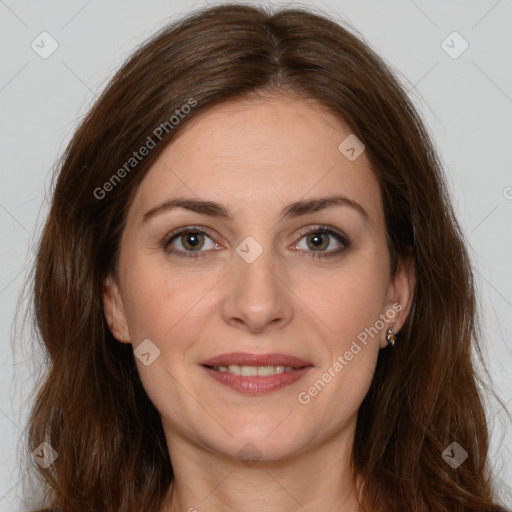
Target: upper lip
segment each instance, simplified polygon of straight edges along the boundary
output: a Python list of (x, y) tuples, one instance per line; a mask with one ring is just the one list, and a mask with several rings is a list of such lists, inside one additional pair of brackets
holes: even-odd
[(247, 366), (276, 366), (280, 365), (285, 366), (289, 366), (295, 368), (299, 368), (312, 365), (311, 363), (294, 356), (278, 353), (261, 354), (243, 353), (228, 353), (219, 355), (204, 361), (200, 364), (210, 366), (228, 366), (232, 365)]

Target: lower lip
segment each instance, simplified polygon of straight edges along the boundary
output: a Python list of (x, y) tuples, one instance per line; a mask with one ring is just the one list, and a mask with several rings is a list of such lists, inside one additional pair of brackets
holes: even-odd
[(209, 375), (219, 382), (229, 387), (234, 390), (242, 393), (255, 395), (268, 393), (282, 389), (292, 384), (302, 378), (312, 367), (311, 366), (295, 369), (278, 374), (269, 376), (243, 376), (231, 374), (229, 371), (222, 372), (203, 366)]

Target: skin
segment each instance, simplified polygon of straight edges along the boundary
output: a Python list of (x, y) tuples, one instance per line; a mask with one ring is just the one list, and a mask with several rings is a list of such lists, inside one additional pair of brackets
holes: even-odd
[[(395, 333), (401, 328), (408, 312), (414, 278), (409, 266), (405, 265), (392, 277), (380, 189), (365, 153), (350, 162), (337, 147), (351, 132), (349, 126), (311, 100), (278, 96), (232, 102), (213, 107), (191, 120), (159, 157), (142, 182), (129, 209), (121, 243), (118, 278), (109, 277), (105, 282), (104, 305), (106, 318), (116, 339), (135, 347), (148, 338), (161, 352), (148, 367), (136, 358), (143, 385), (160, 414), (176, 479), (162, 511), (251, 511), (341, 510), (358, 511), (350, 466), (357, 411), (370, 386), (379, 350), (386, 349), (385, 331), (392, 323)], [(301, 380), (281, 390), (261, 396), (244, 395), (214, 381), (199, 363), (218, 354), (236, 352), (292, 354), (312, 363), (313, 369)], [(373, 337), (323, 389), (306, 404), (299, 403), (298, 394), (308, 390), (357, 339), (358, 335), (392, 309), (398, 303), (404, 308)], [(215, 218), (180, 208), (169, 210), (142, 223), (143, 213), (176, 196), (220, 202), (232, 213), (232, 220)], [(364, 207), (369, 220), (351, 206), (338, 206), (279, 221), (281, 209), (293, 201), (342, 194)], [(162, 239), (173, 230), (188, 226), (208, 228), (197, 249), (204, 256), (197, 259), (170, 254), (162, 247)], [(235, 250), (248, 235), (254, 238), (264, 250), (254, 262), (248, 264)], [(256, 464), (243, 463), (238, 453), (248, 442), (255, 446)], [(194, 253), (188, 236), (176, 236), (170, 248)], [(336, 237), (316, 228), (321, 223), (346, 235), (352, 243), (345, 247)], [(323, 233), (322, 249), (302, 232)], [(317, 254), (338, 251), (332, 258), (312, 259)]]

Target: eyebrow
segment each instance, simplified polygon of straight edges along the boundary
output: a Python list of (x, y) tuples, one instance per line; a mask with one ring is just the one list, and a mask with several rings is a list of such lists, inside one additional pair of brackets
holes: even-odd
[[(366, 222), (370, 223), (370, 219), (368, 214), (364, 208), (357, 202), (342, 195), (329, 196), (297, 201), (286, 206), (282, 211), (280, 217), (281, 221), (286, 219), (299, 217), (303, 215), (338, 206), (349, 207), (355, 210), (363, 217)], [(213, 201), (209, 201), (190, 198), (179, 197), (175, 198), (171, 198), (147, 211), (143, 216), (142, 224), (160, 214), (177, 208), (181, 208), (211, 217), (232, 220), (232, 216), (227, 208), (219, 203)]]

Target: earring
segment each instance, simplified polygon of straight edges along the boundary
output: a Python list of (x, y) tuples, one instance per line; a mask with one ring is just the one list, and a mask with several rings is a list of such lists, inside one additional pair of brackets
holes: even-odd
[(394, 346), (396, 340), (396, 336), (392, 329), (392, 326), (390, 326), (387, 331), (386, 334), (385, 338), (388, 344), (389, 345)]

